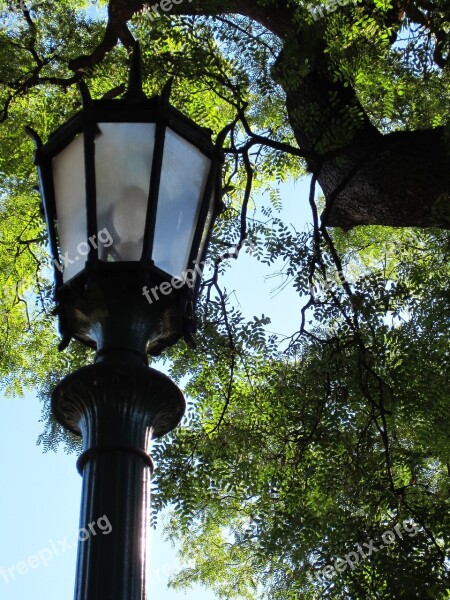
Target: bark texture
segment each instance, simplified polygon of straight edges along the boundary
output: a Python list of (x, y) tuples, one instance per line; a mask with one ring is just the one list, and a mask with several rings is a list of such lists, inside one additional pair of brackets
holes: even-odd
[[(315, 173), (326, 198), (326, 207), (321, 219), (324, 225), (346, 229), (359, 225), (408, 226), (450, 228), (450, 146), (444, 128), (399, 132), (382, 135), (371, 123), (351, 88), (330, 81), (321, 74), (322, 65), (299, 80), (295, 75), (296, 68), (291, 47), (289, 53), (283, 53), (274, 72), (286, 93), (287, 108), (293, 130), (301, 149), (318, 153), (318, 159), (308, 161), (309, 168)], [(326, 160), (326, 154), (341, 149), (343, 154)], [(300, 46), (295, 55), (301, 56), (302, 50)]]

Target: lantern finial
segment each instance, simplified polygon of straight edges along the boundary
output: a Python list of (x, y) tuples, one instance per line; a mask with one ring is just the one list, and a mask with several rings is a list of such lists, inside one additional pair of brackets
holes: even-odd
[(142, 89), (142, 64), (140, 46), (138, 41), (135, 41), (131, 58), (131, 62), (129, 74), (128, 88), (124, 98), (144, 98), (146, 97)]
[(168, 104), (171, 93), (174, 80), (174, 77), (171, 77), (166, 83), (161, 93), (161, 99), (163, 103)]
[(31, 137), (35, 145), (36, 150), (42, 146), (42, 141), (38, 133), (31, 127), (27, 125), (24, 129), (27, 134)]
[(84, 80), (80, 79), (77, 83), (77, 86), (81, 96), (82, 104), (83, 108), (87, 108), (91, 103), (92, 100), (90, 94), (89, 89), (87, 85)]

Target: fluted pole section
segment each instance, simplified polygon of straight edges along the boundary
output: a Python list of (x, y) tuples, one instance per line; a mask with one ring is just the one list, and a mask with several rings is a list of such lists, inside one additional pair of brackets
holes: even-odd
[(77, 466), (83, 478), (80, 520), (80, 533), (79, 539), (75, 593), (74, 600), (145, 600), (146, 542), (149, 528), (150, 500), (149, 488), (153, 462), (147, 452), (150, 440), (170, 431), (179, 423), (184, 411), (184, 398), (177, 386), (166, 376), (148, 367), (118, 364), (95, 364), (83, 368), (64, 379), (54, 391), (52, 401), (54, 415), (66, 428), (83, 437), (83, 451), (78, 460)]

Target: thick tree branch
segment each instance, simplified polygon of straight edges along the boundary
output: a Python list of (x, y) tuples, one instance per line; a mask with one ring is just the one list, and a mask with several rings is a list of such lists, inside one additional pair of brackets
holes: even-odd
[(107, 53), (115, 47), (119, 39), (118, 29), (120, 29), (119, 24), (114, 25), (109, 21), (108, 22), (102, 42), (94, 50), (90, 55), (82, 55), (74, 59), (69, 61), (69, 68), (74, 71), (78, 71), (84, 68), (93, 66), (100, 63), (104, 58)]
[[(325, 64), (317, 63), (316, 69), (300, 79), (296, 77), (295, 57), (302, 54), (300, 41), (298, 46), (281, 56), (274, 73), (286, 92), (288, 114), (300, 149), (304, 152), (315, 151), (326, 159), (321, 162), (307, 159), (308, 167), (315, 174), (328, 202), (322, 220), (324, 225), (349, 229), (358, 225), (374, 224), (403, 227), (408, 226), (450, 228), (450, 184), (449, 149), (443, 127), (429, 130), (396, 132), (383, 135), (372, 125), (359, 102), (353, 89), (341, 83), (329, 80)], [(341, 157), (328, 159), (329, 151), (345, 149)]]
[[(230, 14), (236, 14), (247, 17), (256, 21), (281, 38), (287, 38), (295, 34), (297, 30), (295, 9), (284, 0), (269, 6), (262, 3), (257, 0), (228, 0), (219, 2), (211, 0), (186, 0), (180, 4), (173, 4), (170, 15), (212, 16)], [(100, 45), (96, 47), (90, 55), (84, 55), (74, 59), (69, 64), (70, 68), (74, 71), (100, 63), (107, 52), (111, 50), (117, 43), (120, 38), (123, 42), (124, 27), (133, 15), (141, 11), (146, 3), (142, 0), (110, 0), (108, 14), (108, 22), (104, 37)]]

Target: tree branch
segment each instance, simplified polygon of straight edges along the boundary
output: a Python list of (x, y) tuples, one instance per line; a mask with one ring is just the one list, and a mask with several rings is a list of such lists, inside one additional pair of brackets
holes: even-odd
[[(295, 24), (297, 9), (288, 2), (280, 0), (272, 6), (262, 3), (258, 0), (229, 0), (220, 2), (211, 0), (184, 0), (181, 4), (173, 5), (169, 15), (212, 16), (230, 14), (236, 14), (253, 19), (258, 22), (280, 38), (285, 39), (296, 34), (298, 28)], [(108, 21), (103, 40), (93, 51), (90, 55), (82, 55), (70, 61), (69, 66), (74, 71), (95, 65), (101, 62), (106, 54), (116, 45), (120, 38), (122, 42), (123, 28), (133, 15), (141, 11), (146, 3), (142, 0), (133, 0), (126, 2), (122, 0), (111, 0), (108, 9)]]

